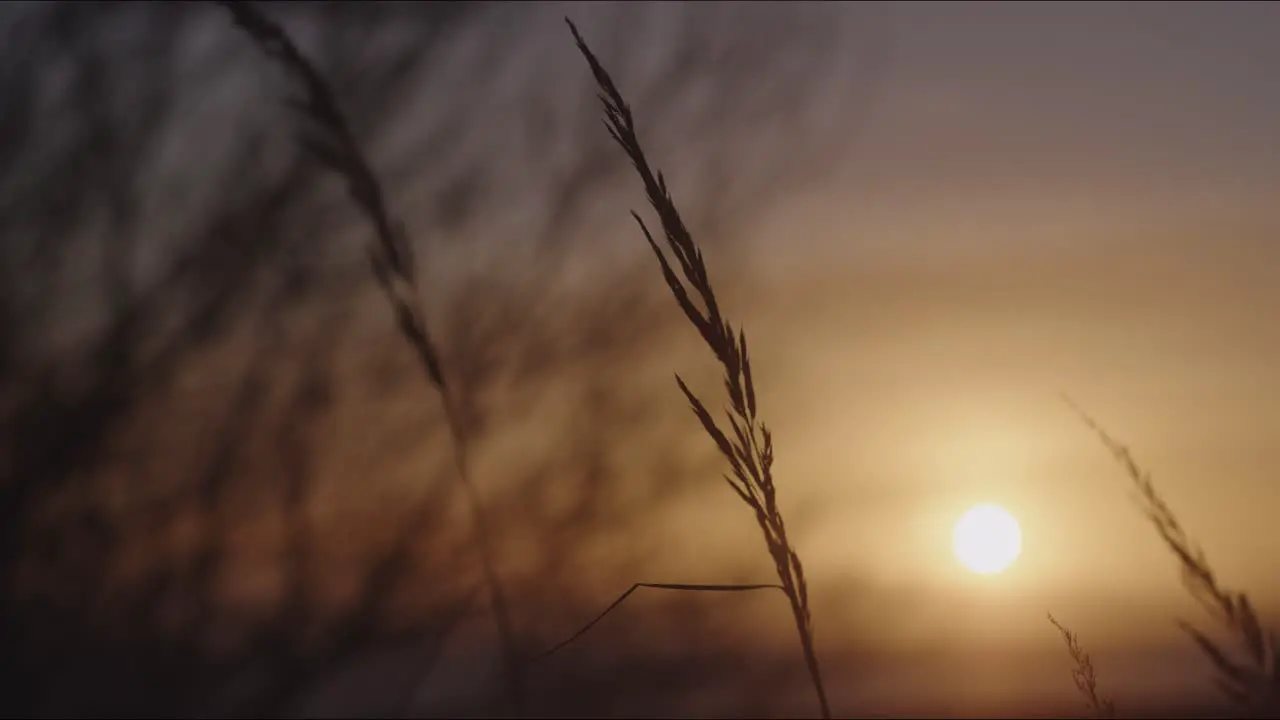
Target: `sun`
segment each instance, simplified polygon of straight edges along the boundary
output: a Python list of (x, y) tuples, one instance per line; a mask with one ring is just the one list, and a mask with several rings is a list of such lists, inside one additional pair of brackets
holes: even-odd
[(980, 575), (990, 575), (1002, 572), (1015, 562), (1021, 551), (1022, 535), (1018, 521), (1002, 507), (992, 504), (982, 504), (969, 509), (955, 524), (952, 539), (953, 551), (961, 563), (969, 570)]

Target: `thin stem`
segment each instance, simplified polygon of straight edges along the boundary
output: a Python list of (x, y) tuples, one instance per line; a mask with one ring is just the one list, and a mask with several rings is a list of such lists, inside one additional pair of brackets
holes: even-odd
[(776, 584), (720, 585), (653, 583), (635, 583), (593, 619), (569, 637), (533, 658), (535, 660), (544, 659), (557, 652), (580, 638), (618, 607), (636, 591), (643, 588), (680, 591), (727, 592), (737, 592), (767, 589), (775, 589), (787, 592), (783, 586)]

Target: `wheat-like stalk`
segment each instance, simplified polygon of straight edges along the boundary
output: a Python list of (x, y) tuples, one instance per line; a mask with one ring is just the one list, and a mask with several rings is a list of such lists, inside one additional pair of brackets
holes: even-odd
[(731, 466), (732, 475), (723, 475), (730, 488), (753, 510), (784, 591), (790, 601), (802, 649), (824, 718), (831, 717), (814, 644), (807, 585), (801, 561), (789, 540), (777, 500), (772, 468), (774, 455), (771, 431), (759, 417), (745, 333), (722, 315), (700, 250), (679, 214), (661, 173), (653, 171), (640, 145), (630, 107), (571, 21), (565, 19), (598, 84), (607, 130), (631, 160), (664, 232), (666, 245), (679, 268), (679, 274), (639, 215), (631, 212), (658, 261), (663, 277), (679, 306), (724, 369), (724, 384), (730, 403), (725, 415), (733, 438), (718, 425), (706, 407), (677, 374), (676, 381), (702, 425)]
[(1188, 622), (1179, 619), (1178, 623), (1212, 663), (1217, 673), (1216, 681), (1222, 692), (1243, 709), (1273, 714), (1280, 709), (1280, 644), (1274, 631), (1263, 628), (1255, 610), (1245, 593), (1230, 591), (1222, 586), (1202, 550), (1195, 544), (1156, 489), (1149, 472), (1142, 469), (1128, 448), (1114, 439), (1092, 418), (1069, 399), (1064, 399), (1121, 465), (1136, 491), (1143, 513), (1152, 524), (1167, 547), (1178, 560), (1184, 587), (1215, 622), (1233, 636), (1244, 651), (1245, 661), (1239, 662), (1204, 633)]
[(1047, 618), (1060, 632), (1075, 666), (1072, 670), (1072, 676), (1076, 686), (1089, 708), (1097, 718), (1115, 718), (1115, 710), (1112, 701), (1099, 695), (1097, 685), (1097, 677), (1089, 654), (1080, 646), (1077, 635), (1056, 620), (1050, 613)]
[(402, 225), (390, 213), (381, 184), (363, 154), (328, 84), (281, 27), (247, 2), (215, 1), (230, 12), (236, 24), (302, 89), (303, 98), (290, 103), (309, 124), (310, 132), (301, 139), (306, 150), (346, 181), (350, 197), (371, 223), (373, 231), (367, 251), (374, 275), (393, 310), (400, 333), (412, 347), (428, 380), (440, 395), (452, 441), (458, 477), (471, 509), (475, 547), (478, 551), (502, 648), (511, 701), (517, 715), (524, 715), (523, 668), (504, 591), (496, 571), (484, 503), (468, 472), (468, 439), (457, 408), (452, 386), (447, 382), (437, 350), (429, 334), (416, 278), (412, 249)]

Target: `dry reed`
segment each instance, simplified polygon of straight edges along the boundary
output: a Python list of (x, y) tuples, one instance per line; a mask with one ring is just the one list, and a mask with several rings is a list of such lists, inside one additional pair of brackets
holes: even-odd
[[(800, 559), (789, 539), (777, 500), (772, 468), (774, 455), (771, 432), (759, 417), (745, 333), (734, 329), (718, 305), (700, 249), (682, 220), (661, 173), (653, 171), (639, 143), (630, 107), (572, 22), (566, 18), (569, 28), (596, 81), (608, 131), (630, 159), (645, 188), (647, 198), (659, 218), (667, 246), (679, 267), (679, 275), (639, 214), (631, 212), (658, 261), (664, 280), (687, 319), (691, 322), (723, 368), (729, 407), (725, 414), (734, 438), (721, 429), (705, 406), (677, 373), (676, 382), (702, 425), (730, 465), (733, 474), (723, 476), (730, 487), (754, 512), (783, 590), (789, 600), (807, 666), (824, 719), (831, 716), (814, 644), (808, 589)], [(731, 586), (668, 586), (668, 589), (735, 589)], [(760, 585), (736, 589), (760, 589)], [(635, 586), (609, 609), (621, 602)]]
[(428, 380), (440, 395), (451, 439), (459, 481), (470, 507), (473, 526), (473, 541), (479, 556), (502, 649), (510, 699), (517, 715), (524, 716), (523, 666), (505, 594), (496, 571), (484, 503), (468, 472), (468, 440), (459, 416), (452, 387), (447, 381), (439, 354), (429, 334), (416, 277), (412, 249), (402, 225), (390, 213), (382, 186), (363, 154), (328, 84), (281, 27), (246, 2), (216, 1), (230, 12), (236, 24), (302, 89), (303, 98), (289, 103), (309, 123), (311, 132), (303, 136), (302, 144), (315, 158), (345, 180), (350, 197), (373, 226), (367, 254), (375, 277), (394, 312), (400, 333), (412, 347)]
[(1246, 593), (1230, 591), (1222, 586), (1201, 549), (1194, 543), (1156, 489), (1149, 473), (1141, 468), (1128, 448), (1114, 439), (1091, 417), (1070, 400), (1065, 399), (1069, 406), (1096, 435), (1111, 454), (1121, 465), (1136, 491), (1141, 510), (1178, 561), (1184, 587), (1221, 629), (1226, 631), (1244, 651), (1244, 661), (1238, 660), (1189, 622), (1179, 620), (1178, 624), (1211, 662), (1216, 672), (1215, 680), (1223, 693), (1241, 709), (1273, 717), (1280, 709), (1280, 644), (1274, 631), (1264, 629)]
[(1098, 693), (1096, 674), (1089, 654), (1080, 646), (1077, 635), (1057, 621), (1050, 613), (1047, 618), (1060, 632), (1075, 666), (1072, 670), (1072, 677), (1079, 692), (1085, 700), (1086, 705), (1096, 718), (1115, 718), (1114, 705), (1111, 700), (1101, 697)]

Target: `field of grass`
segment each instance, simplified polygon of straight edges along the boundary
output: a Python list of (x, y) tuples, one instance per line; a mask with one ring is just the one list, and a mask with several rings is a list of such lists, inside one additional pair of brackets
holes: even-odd
[[(709, 594), (714, 602), (740, 593), (761, 594), (786, 603), (815, 712), (824, 718), (845, 716), (851, 711), (832, 702), (831, 687), (839, 682), (823, 665), (823, 623), (809, 597), (819, 591), (806, 576), (800, 552), (788, 529), (779, 499), (788, 492), (787, 477), (774, 477), (775, 452), (787, 453), (785, 442), (777, 447), (756, 389), (746, 323), (723, 304), (713, 281), (718, 262), (694, 236), (655, 158), (647, 155), (640, 130), (644, 107), (632, 107), (580, 30), (569, 19), (564, 42), (574, 42), (597, 87), (604, 129), (633, 168), (646, 211), (632, 211), (637, 244), (644, 240), (656, 260), (652, 283), (662, 283), (716, 366), (723, 384), (715, 393), (695, 391), (688, 379), (697, 369), (676, 368), (669, 401), (690, 406), (686, 432), (705, 434), (705, 445), (719, 454), (719, 470), (706, 483), (726, 483), (737, 500), (725, 495), (726, 510), (751, 516), (777, 579), (766, 583), (661, 582), (642, 577), (570, 635), (550, 641), (533, 637), (494, 537), (502, 532), (474, 476), (481, 445), (468, 410), (466, 368), (451, 366), (447, 337), (428, 318), (449, 315), (450, 307), (427, 309), (421, 271), (383, 179), (363, 151), (344, 111), (344, 98), (280, 25), (251, 3), (219, 2), (236, 26), (252, 40), (264, 59), (287, 76), (298, 94), (291, 101), (300, 127), (296, 137), (313, 159), (343, 183), (347, 196), (366, 224), (364, 249), (372, 275), (421, 376), (422, 403), (435, 403), (448, 432), (449, 477), (465, 501), (468, 528), (453, 554), (478, 571), (478, 580), (445, 615), (460, 617), (480, 605), (501, 649), (501, 692), (506, 712), (515, 717), (540, 717), (532, 679), (553, 655), (574, 652), (604, 618), (641, 594)], [(1117, 462), (1138, 500), (1139, 508), (1171, 554), (1185, 589), (1204, 611), (1202, 619), (1178, 621), (1188, 639), (1205, 657), (1205, 669), (1242, 717), (1280, 716), (1280, 640), (1258, 615), (1246, 592), (1226, 587), (1129, 449), (1069, 399), (1063, 411), (1075, 413)], [(1059, 633), (1065, 645), (1062, 677), (1079, 690), (1083, 711), (1097, 717), (1124, 717), (1127, 709), (1109, 699), (1106, 667), (1098, 668), (1089, 653), (1089, 638), (1076, 636), (1069, 621), (1048, 608), (1045, 634)], [(406, 542), (377, 558), (369, 577), (375, 587), (415, 559), (415, 548)], [(302, 661), (264, 711), (287, 715), (288, 695), (320, 672)], [(426, 526), (439, 516), (439, 496), (427, 493), (402, 510), (406, 527)], [(431, 630), (442, 638), (455, 630), (455, 620), (447, 618)], [(429, 666), (420, 673), (419, 684), (449, 669)], [(344, 648), (345, 634), (333, 643)], [(462, 581), (441, 579), (439, 586)]]
[[(676, 374), (676, 383), (705, 432), (723, 456), (730, 473), (722, 477), (754, 515), (780, 580), (777, 585), (705, 585), (637, 583), (582, 631), (533, 660), (566, 646), (640, 588), (695, 592), (733, 592), (779, 589), (787, 596), (821, 717), (834, 716), (826, 694), (808, 599), (809, 590), (799, 554), (789, 541), (772, 470), (774, 448), (771, 433), (759, 414), (745, 331), (729, 322), (716, 297), (702, 250), (688, 229), (660, 171), (654, 169), (644, 152), (631, 107), (571, 20), (566, 22), (599, 88), (606, 129), (631, 162), (662, 232), (659, 240), (639, 213), (632, 212), (639, 230), (656, 257), (661, 276), (681, 310), (721, 366), (728, 405), (726, 426), (715, 418), (705, 402)], [(352, 199), (370, 220), (376, 242), (368, 249), (375, 274), (387, 296), (406, 341), (413, 345), (428, 379), (449, 409), (449, 388), (419, 308), (407, 243), (396, 236), (379, 183), (352, 139), (329, 88), (279, 27), (246, 5), (225, 3), (240, 26), (306, 90), (301, 112), (321, 131), (309, 146), (333, 171), (346, 178)], [(1280, 649), (1274, 632), (1264, 629), (1246, 594), (1223, 589), (1210, 567), (1130, 453), (1081, 410), (1073, 408), (1119, 462), (1136, 489), (1143, 511), (1177, 561), (1186, 587), (1214, 621), (1227, 629), (1245, 654), (1240, 661), (1190, 622), (1180, 623), (1191, 640), (1204, 652), (1223, 692), (1244, 713), (1271, 716), (1280, 711)], [(505, 647), (511, 708), (523, 716), (522, 664), (529, 661), (518, 651), (503, 591), (487, 547), (482, 500), (471, 491), (477, 556), (485, 568), (494, 622)], [(1102, 690), (1090, 658), (1073, 632), (1049, 615), (1049, 621), (1061, 633), (1074, 666), (1070, 673), (1089, 711), (1099, 717), (1114, 717), (1117, 710)], [(460, 482), (470, 487), (466, 466), (466, 438), (455, 430), (453, 435)]]

